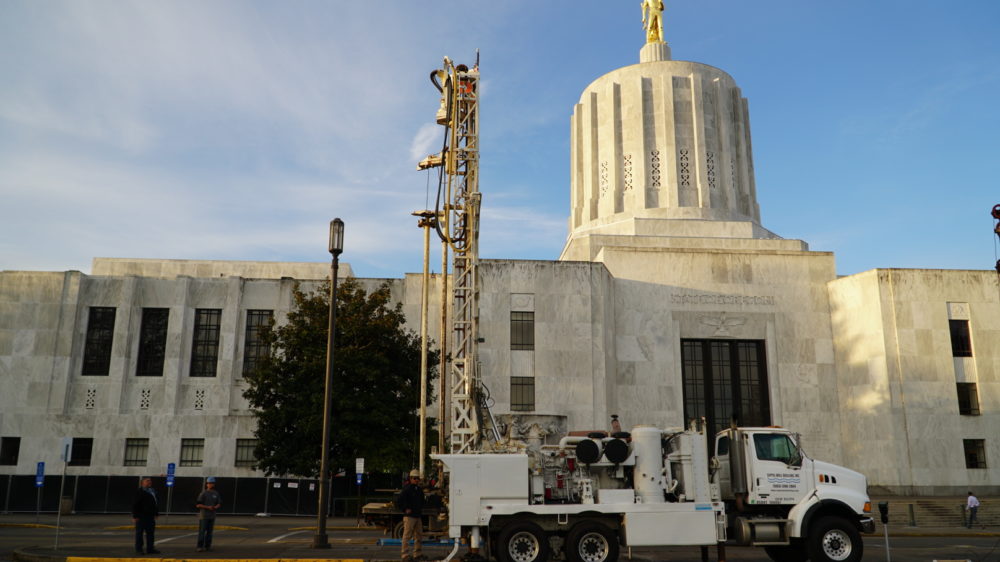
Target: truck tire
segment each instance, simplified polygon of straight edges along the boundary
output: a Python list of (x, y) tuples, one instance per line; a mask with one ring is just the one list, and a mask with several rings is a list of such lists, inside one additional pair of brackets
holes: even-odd
[(780, 546), (765, 546), (764, 549), (771, 560), (775, 562), (806, 562), (808, 558), (804, 545), (793, 540), (792, 544)]
[(401, 520), (393, 525), (392, 530), (391, 537), (397, 539), (402, 539), (403, 534), (404, 530), (404, 522)]
[(807, 549), (811, 562), (857, 562), (862, 559), (863, 549), (863, 543), (859, 532), (852, 523), (840, 517), (828, 516), (819, 520), (811, 529), (807, 541)]
[(501, 562), (543, 562), (549, 559), (549, 548), (548, 535), (536, 524), (529, 521), (517, 521), (509, 524), (500, 531), (497, 543), (497, 559)]
[(619, 554), (619, 547), (617, 534), (605, 525), (595, 521), (583, 521), (572, 528), (568, 534), (565, 546), (566, 556), (569, 562), (613, 562), (618, 560)]

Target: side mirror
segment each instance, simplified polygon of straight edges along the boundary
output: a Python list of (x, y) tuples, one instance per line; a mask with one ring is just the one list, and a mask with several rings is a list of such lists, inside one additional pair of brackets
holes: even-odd
[(888, 513), (889, 509), (888, 501), (881, 501), (878, 503), (878, 507), (880, 514), (882, 524), (887, 524), (889, 521), (889, 517)]

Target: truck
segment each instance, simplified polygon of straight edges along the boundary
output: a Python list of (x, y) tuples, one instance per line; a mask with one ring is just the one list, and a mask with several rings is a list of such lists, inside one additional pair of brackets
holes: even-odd
[(797, 433), (781, 427), (731, 427), (717, 433), (710, 457), (704, 423), (693, 422), (688, 428), (662, 429), (652, 426), (635, 426), (631, 432), (592, 432), (583, 436), (565, 436), (557, 443), (511, 452), (431, 455), (444, 464), (448, 480), (448, 535), (454, 538), (466, 537), (473, 552), (504, 562), (535, 562), (564, 558), (572, 562), (607, 562), (617, 560), (622, 546), (761, 546), (774, 561), (859, 561), (863, 553), (861, 534), (875, 531), (866, 479), (861, 473), (806, 456)]

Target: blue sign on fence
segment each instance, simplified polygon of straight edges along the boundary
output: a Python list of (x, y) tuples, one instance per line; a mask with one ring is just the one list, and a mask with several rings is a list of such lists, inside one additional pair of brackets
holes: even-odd
[(356, 484), (361, 487), (362, 483), (363, 474), (359, 473), (356, 476)]
[(174, 463), (168, 463), (167, 468), (167, 475), (172, 477), (175, 473), (176, 464)]
[(35, 480), (35, 487), (43, 487), (44, 483), (44, 472), (45, 462), (37, 462), (37, 468)]

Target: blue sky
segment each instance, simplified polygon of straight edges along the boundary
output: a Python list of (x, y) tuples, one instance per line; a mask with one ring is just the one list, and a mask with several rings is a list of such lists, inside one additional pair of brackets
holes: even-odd
[[(637, 62), (643, 39), (638, 0), (539, 0), (389, 2), (305, 1), (4, 1), (0, 15), (0, 269), (88, 271), (93, 256), (162, 258), (326, 261), (326, 224), (336, 215), (346, 222), (344, 259), (362, 276), (391, 277), (420, 270), (422, 237), (410, 212), (427, 207), (428, 173), (415, 171), (415, 162), (440, 146), (441, 128), (432, 124), (438, 96), (427, 77), (445, 55), (470, 65), (480, 48), (483, 89), (481, 116), (483, 219), (480, 255), (491, 258), (556, 259), (565, 241), (569, 194), (569, 116), (584, 86), (608, 71)], [(764, 227), (786, 238), (804, 239), (813, 249), (836, 252), (838, 274), (849, 274), (877, 267), (990, 269), (996, 259), (989, 209), (1000, 201), (1000, 5), (996, 0), (914, 1), (711, 0), (667, 2), (665, 30), (674, 58), (711, 64), (731, 74), (749, 100), (758, 195)]]

